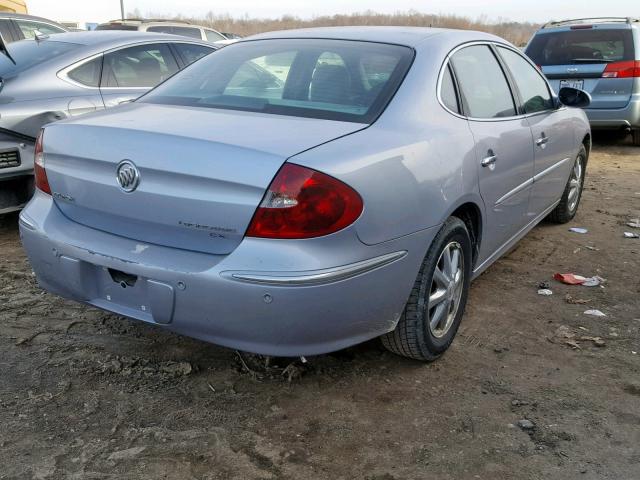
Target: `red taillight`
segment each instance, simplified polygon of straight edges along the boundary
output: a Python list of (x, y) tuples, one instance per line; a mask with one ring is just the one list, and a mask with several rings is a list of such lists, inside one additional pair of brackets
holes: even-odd
[(602, 78), (633, 78), (640, 77), (640, 61), (635, 61), (624, 61), (611, 63), (607, 64), (607, 65), (602, 75)]
[(51, 191), (46, 172), (45, 167), (43, 145), (43, 139), (44, 129), (41, 129), (36, 141), (34, 152), (34, 166), (35, 184), (38, 189), (45, 193), (51, 195)]
[(352, 224), (362, 213), (363, 203), (359, 194), (349, 186), (334, 178), (314, 170), (287, 162), (276, 175), (255, 214), (245, 235), (252, 237), (291, 239), (299, 239), (316, 237), (334, 233)]

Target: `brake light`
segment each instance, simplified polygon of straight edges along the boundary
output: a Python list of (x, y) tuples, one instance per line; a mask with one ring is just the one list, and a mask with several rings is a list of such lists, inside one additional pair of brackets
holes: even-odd
[(38, 189), (45, 193), (52, 195), (45, 168), (43, 145), (43, 141), (44, 129), (41, 129), (37, 138), (34, 151), (34, 166), (35, 184)]
[(607, 65), (602, 75), (602, 78), (635, 78), (640, 77), (640, 61), (632, 61), (624, 61), (611, 63), (607, 64)]
[(593, 25), (575, 25), (570, 27), (571, 30), (575, 30), (592, 29), (593, 27)]
[(359, 194), (343, 182), (317, 171), (287, 162), (280, 170), (269, 187), (249, 226), (246, 235), (252, 237), (287, 239), (298, 239), (318, 237), (336, 232), (350, 225), (359, 217), (363, 210), (363, 203)]

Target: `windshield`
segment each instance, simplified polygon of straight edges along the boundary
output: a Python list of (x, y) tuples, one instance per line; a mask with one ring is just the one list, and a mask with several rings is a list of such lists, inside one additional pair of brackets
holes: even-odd
[(526, 50), (526, 54), (538, 65), (544, 66), (589, 63), (605, 63), (630, 60), (634, 60), (634, 52), (632, 34), (630, 29), (595, 29), (588, 28), (544, 33), (540, 33), (535, 36)]
[(77, 44), (54, 41), (49, 40), (40, 42), (33, 40), (23, 40), (14, 43), (10, 43), (7, 48), (16, 64), (12, 63), (6, 55), (0, 52), (0, 77), (6, 77), (13, 74), (19, 73), (37, 64), (55, 58), (81, 46)]
[(244, 41), (227, 47), (195, 63), (142, 98), (141, 102), (260, 112), (276, 114), (366, 123), (371, 123), (382, 112), (400, 84), (413, 59), (413, 49), (401, 46), (353, 41), (306, 39)]

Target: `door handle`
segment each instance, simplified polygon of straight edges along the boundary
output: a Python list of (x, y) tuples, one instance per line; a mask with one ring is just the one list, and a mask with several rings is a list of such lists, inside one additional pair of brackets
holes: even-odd
[(540, 138), (536, 140), (536, 145), (543, 148), (548, 143), (549, 139), (543, 132)]
[(483, 167), (487, 167), (493, 165), (497, 160), (497, 156), (492, 153), (491, 149), (488, 153), (489, 155), (481, 161), (482, 168)]

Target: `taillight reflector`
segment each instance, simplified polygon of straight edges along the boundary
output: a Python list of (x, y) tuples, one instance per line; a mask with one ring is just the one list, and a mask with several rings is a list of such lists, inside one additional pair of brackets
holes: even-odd
[(45, 163), (43, 147), (43, 141), (44, 129), (41, 129), (37, 138), (34, 150), (34, 166), (35, 184), (38, 189), (45, 193), (52, 195), (45, 168)]
[(336, 232), (350, 225), (359, 217), (363, 210), (363, 203), (359, 194), (348, 185), (332, 177), (317, 171), (287, 162), (280, 170), (269, 187), (249, 226), (246, 235), (252, 237), (287, 239), (298, 239), (318, 237)]
[(640, 77), (640, 61), (625, 61), (609, 63), (606, 67), (602, 75), (602, 78), (633, 78)]

